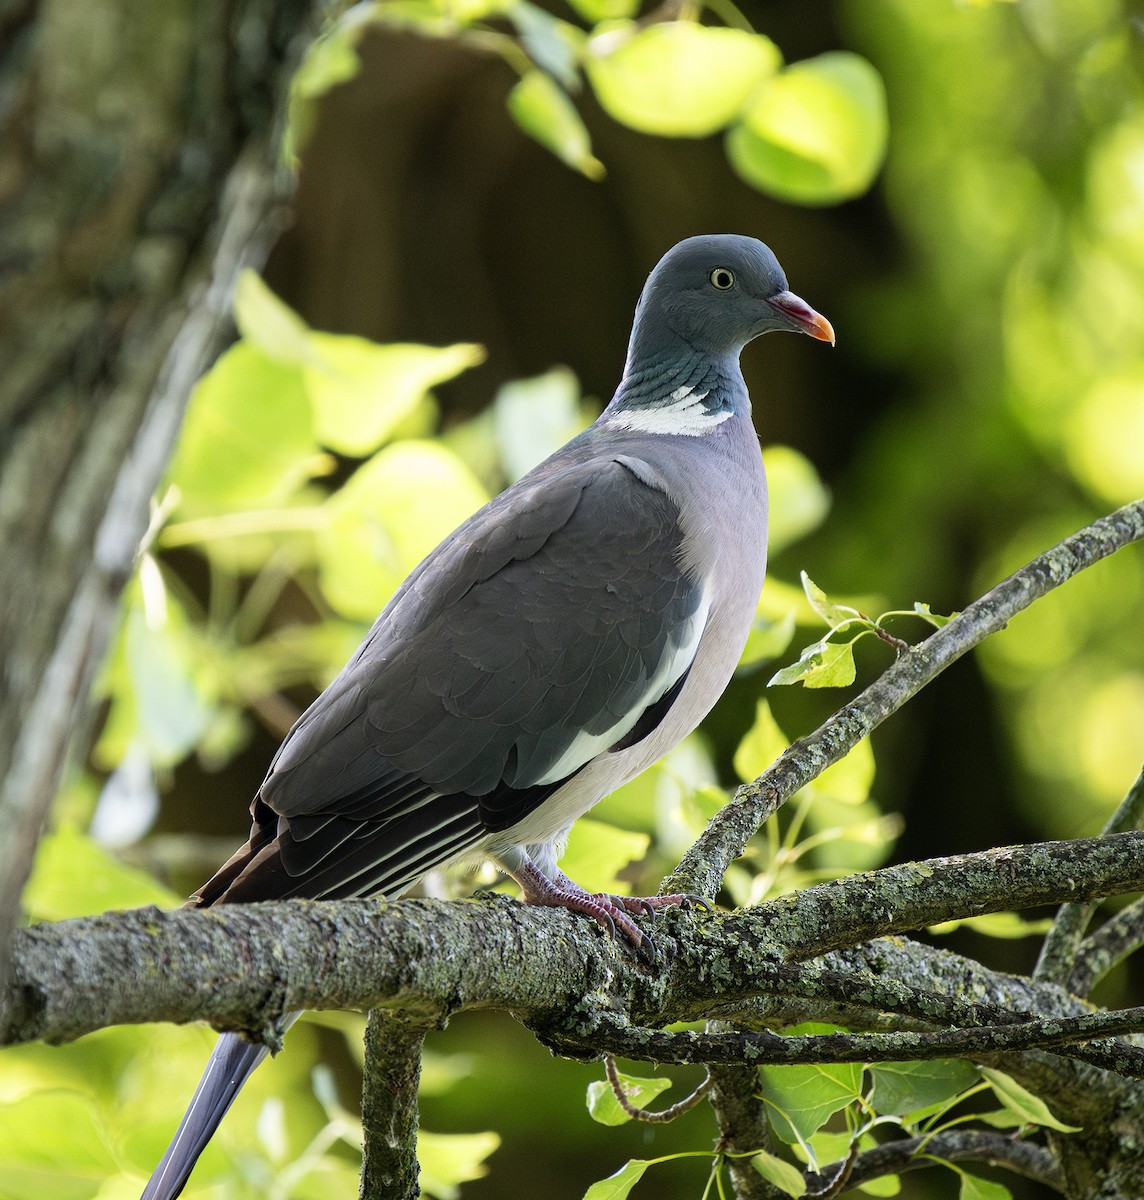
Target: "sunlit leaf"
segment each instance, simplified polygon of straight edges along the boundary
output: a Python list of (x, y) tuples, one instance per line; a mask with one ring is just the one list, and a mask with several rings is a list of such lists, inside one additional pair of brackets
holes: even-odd
[(168, 476), (180, 490), (180, 513), (186, 515), (232, 511), (280, 501), (309, 476), (312, 458), (317, 453), (310, 405), (298, 366), (274, 360), (252, 344), (241, 342), (225, 352), (193, 391), (181, 438)]
[[(608, 1126), (617, 1126), (633, 1120), (620, 1105), (609, 1080), (596, 1080), (588, 1084), (586, 1103), (590, 1116), (598, 1123)], [(626, 1098), (633, 1107), (644, 1108), (657, 1096), (672, 1087), (672, 1079), (664, 1077), (637, 1077), (618, 1072), (618, 1076), (623, 1086)]]
[(420, 1172), (419, 1184), (423, 1191), (437, 1200), (456, 1200), (460, 1195), (460, 1184), (483, 1177), (488, 1171), (485, 1161), (500, 1145), (500, 1137), (495, 1131), (469, 1134), (446, 1134), (430, 1132), (422, 1128), (417, 1133), (417, 1155)]
[(875, 1064), (871, 1069), (873, 1081), (872, 1106), (881, 1114), (906, 1115), (950, 1099), (971, 1087), (978, 1081), (979, 1073), (971, 1064), (961, 1060), (932, 1060)]
[(853, 656), (853, 642), (836, 643), (823, 641), (814, 644), (804, 649), (798, 661), (780, 670), (770, 679), (768, 686), (786, 685), (800, 683), (809, 688), (842, 687), (852, 684), (856, 676), (856, 669)]
[(781, 57), (773, 43), (764, 36), (741, 30), (682, 22), (657, 23), (638, 30), (633, 26), (610, 28), (589, 41), (586, 71), (602, 107), (616, 120), (642, 132), (670, 136), (702, 137), (718, 130), (734, 118), (757, 85), (780, 67)]
[(620, 829), (591, 818), (581, 818), (572, 827), (565, 852), (561, 859), (561, 866), (567, 875), (590, 892), (600, 891), (622, 894), (630, 892), (630, 884), (618, 878), (619, 872), (646, 855), (650, 841), (648, 834)]
[(748, 782), (758, 777), (788, 748), (790, 743), (775, 721), (769, 703), (765, 700), (759, 700), (756, 705), (755, 721), (741, 740), (735, 752), (733, 763), (738, 779)]
[(595, 24), (603, 21), (620, 20), (634, 16), (640, 6), (640, 0), (568, 0), (570, 7), (586, 20)]
[(326, 447), (358, 458), (373, 452), (412, 411), (429, 389), (484, 361), (484, 348), (466, 342), (444, 347), (399, 343), (377, 344), (361, 338), (313, 332), (309, 339), (313, 353), (304, 371), (304, 381), (314, 406), (315, 436)]
[(816, 794), (828, 795), (841, 802), (857, 805), (868, 799), (876, 770), (873, 750), (869, 737), (864, 737), (855, 744), (842, 759), (828, 767), (814, 780), (812, 786)]
[(633, 1159), (624, 1164), (617, 1172), (605, 1179), (592, 1184), (584, 1194), (583, 1200), (626, 1200), (632, 1189), (652, 1164), (651, 1160), (637, 1160)]
[(789, 66), (763, 86), (727, 136), (727, 153), (735, 169), (748, 183), (769, 194), (802, 204), (830, 204), (861, 194), (870, 186), (884, 156), (887, 139), (886, 100), (880, 75), (866, 60), (847, 52), (833, 52)]
[(414, 566), (488, 498), (485, 491), (462, 461), (439, 444), (404, 440), (377, 452), (328, 502), (330, 518), (319, 534), (320, 585), (327, 600), (341, 615), (371, 621)]
[(952, 619), (952, 615), (948, 616), (933, 613), (928, 603), (924, 602), (915, 602), (913, 607), (915, 613), (922, 617), (936, 628), (942, 628)]
[(768, 1152), (760, 1152), (751, 1157), (751, 1163), (763, 1178), (786, 1194), (797, 1199), (805, 1195), (807, 1188), (802, 1173), (793, 1165)]
[(805, 571), (800, 571), (800, 578), (806, 598), (812, 609), (824, 623), (833, 628), (852, 619), (856, 614), (847, 607), (839, 605), (830, 600), (825, 591), (814, 582)]
[(233, 302), (235, 319), (241, 334), (247, 341), (270, 358), (285, 363), (302, 363), (310, 356), (309, 327), (293, 310), (274, 294), (254, 270), (247, 268), (240, 272), (236, 283)]
[(585, 33), (575, 26), (552, 15), (536, 5), (523, 0), (518, 0), (507, 8), (507, 15), (519, 32), (525, 49), (542, 73), (552, 77), (565, 89), (575, 89), (579, 83), (577, 68), (580, 49), (585, 39)]
[(92, 1098), (76, 1091), (46, 1090), (11, 1105), (0, 1106), (0, 1161), (3, 1171), (2, 1193), (6, 1200), (42, 1200), (46, 1195), (63, 1200), (94, 1200), (102, 1179), (118, 1174), (118, 1164), (98, 1116), (97, 1106)]
[(552, 77), (540, 69), (527, 72), (510, 92), (507, 101), (509, 112), (522, 130), (553, 153), (567, 165), (593, 180), (602, 179), (606, 173), (604, 164), (592, 154), (590, 136), (577, 109), (567, 94)]
[(952, 920), (928, 927), (929, 932), (937, 934), (947, 934), (963, 926), (969, 927), (986, 936), (1011, 940), (1044, 935), (1052, 925), (1052, 917), (1031, 919), (1011, 910)]
[(516, 481), (586, 426), (581, 407), (579, 386), (574, 374), (566, 368), (558, 367), (542, 375), (505, 384), (498, 391), (493, 402), (493, 425), (504, 471), (510, 482)]
[(830, 508), (830, 496), (811, 461), (788, 445), (773, 445), (765, 448), (763, 454), (767, 474), (769, 497), (768, 542), (770, 554), (774, 555), (820, 526)]
[(738, 669), (745, 670), (783, 655), (790, 646), (794, 638), (796, 627), (795, 613), (791, 611), (775, 622), (757, 612), (740, 658)]
[(1012, 1200), (1012, 1193), (1007, 1187), (1000, 1183), (989, 1181), (961, 1171), (960, 1176), (958, 1200)]
[(23, 904), (35, 920), (52, 921), (147, 905), (173, 907), (184, 899), (160, 884), (148, 873), (125, 864), (97, 845), (83, 833), (68, 827), (62, 827), (43, 836), (38, 845), (33, 871), (23, 896)]
[(1080, 1128), (1062, 1123), (1052, 1113), (1045, 1102), (1010, 1076), (994, 1068), (982, 1067), (981, 1073), (1005, 1107), (1028, 1123), (1043, 1126), (1062, 1132), (1077, 1132)]

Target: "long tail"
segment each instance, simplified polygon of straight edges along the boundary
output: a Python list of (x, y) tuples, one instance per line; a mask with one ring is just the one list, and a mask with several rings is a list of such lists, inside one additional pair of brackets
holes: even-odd
[[(171, 1142), (143, 1192), (140, 1200), (174, 1200), (182, 1191), (199, 1157), (243, 1085), (257, 1067), (270, 1053), (265, 1046), (256, 1045), (233, 1033), (224, 1033), (220, 1037), (187, 1110)], [(292, 1013), (290, 1023), (298, 1015)]]

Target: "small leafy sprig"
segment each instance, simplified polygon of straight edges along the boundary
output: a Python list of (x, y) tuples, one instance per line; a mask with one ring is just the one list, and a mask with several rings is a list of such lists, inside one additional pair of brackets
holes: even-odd
[(951, 617), (933, 613), (927, 603), (917, 601), (911, 610), (890, 610), (873, 619), (852, 606), (835, 603), (803, 570), (800, 575), (804, 592), (812, 609), (830, 627), (827, 636), (804, 648), (796, 662), (781, 669), (770, 680), (768, 686), (800, 683), (809, 688), (844, 687), (853, 683), (856, 675), (853, 647), (864, 637), (871, 634), (893, 647), (898, 656), (909, 648), (909, 643), (891, 634), (884, 625), (889, 619), (900, 617), (918, 617), (938, 629), (947, 624)]

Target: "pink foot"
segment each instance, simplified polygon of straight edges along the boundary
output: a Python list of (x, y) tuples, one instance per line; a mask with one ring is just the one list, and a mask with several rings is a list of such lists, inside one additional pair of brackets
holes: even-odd
[(614, 937), (619, 934), (649, 961), (654, 961), (655, 953), (651, 940), (630, 918), (629, 914), (653, 917), (659, 909), (675, 905), (687, 909), (698, 906), (710, 911), (712, 907), (701, 897), (684, 894), (649, 897), (632, 897), (601, 893), (589, 893), (561, 872), (551, 880), (524, 854), (510, 866), (501, 862), (521, 887), (524, 899), (527, 903), (545, 906), (560, 907), (590, 916)]

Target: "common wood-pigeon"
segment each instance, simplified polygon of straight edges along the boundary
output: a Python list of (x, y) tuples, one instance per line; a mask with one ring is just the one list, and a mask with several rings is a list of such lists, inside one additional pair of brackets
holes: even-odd
[[(689, 237), (668, 252), (651, 273), (638, 302), (623, 376), (611, 402), (594, 424), (473, 515), (411, 572), (347, 665), (290, 730), (252, 804), (250, 839), (190, 901), (197, 906), (297, 897), (399, 896), (431, 869), (465, 860), (491, 860), (518, 881), (527, 901), (585, 912), (640, 949), (645, 938), (631, 916), (686, 897), (626, 898), (588, 894), (557, 869), (557, 858), (571, 824), (601, 798), (651, 765), (698, 725), (727, 685), (746, 640), (765, 570), (767, 497), (762, 459), (738, 356), (747, 342), (768, 331), (792, 330), (834, 343), (831, 324), (791, 292), (772, 250), (748, 236)], [(143, 1200), (175, 1198), (234, 1097), (268, 1050), (223, 1033), (175, 1137), (143, 1194)]]

